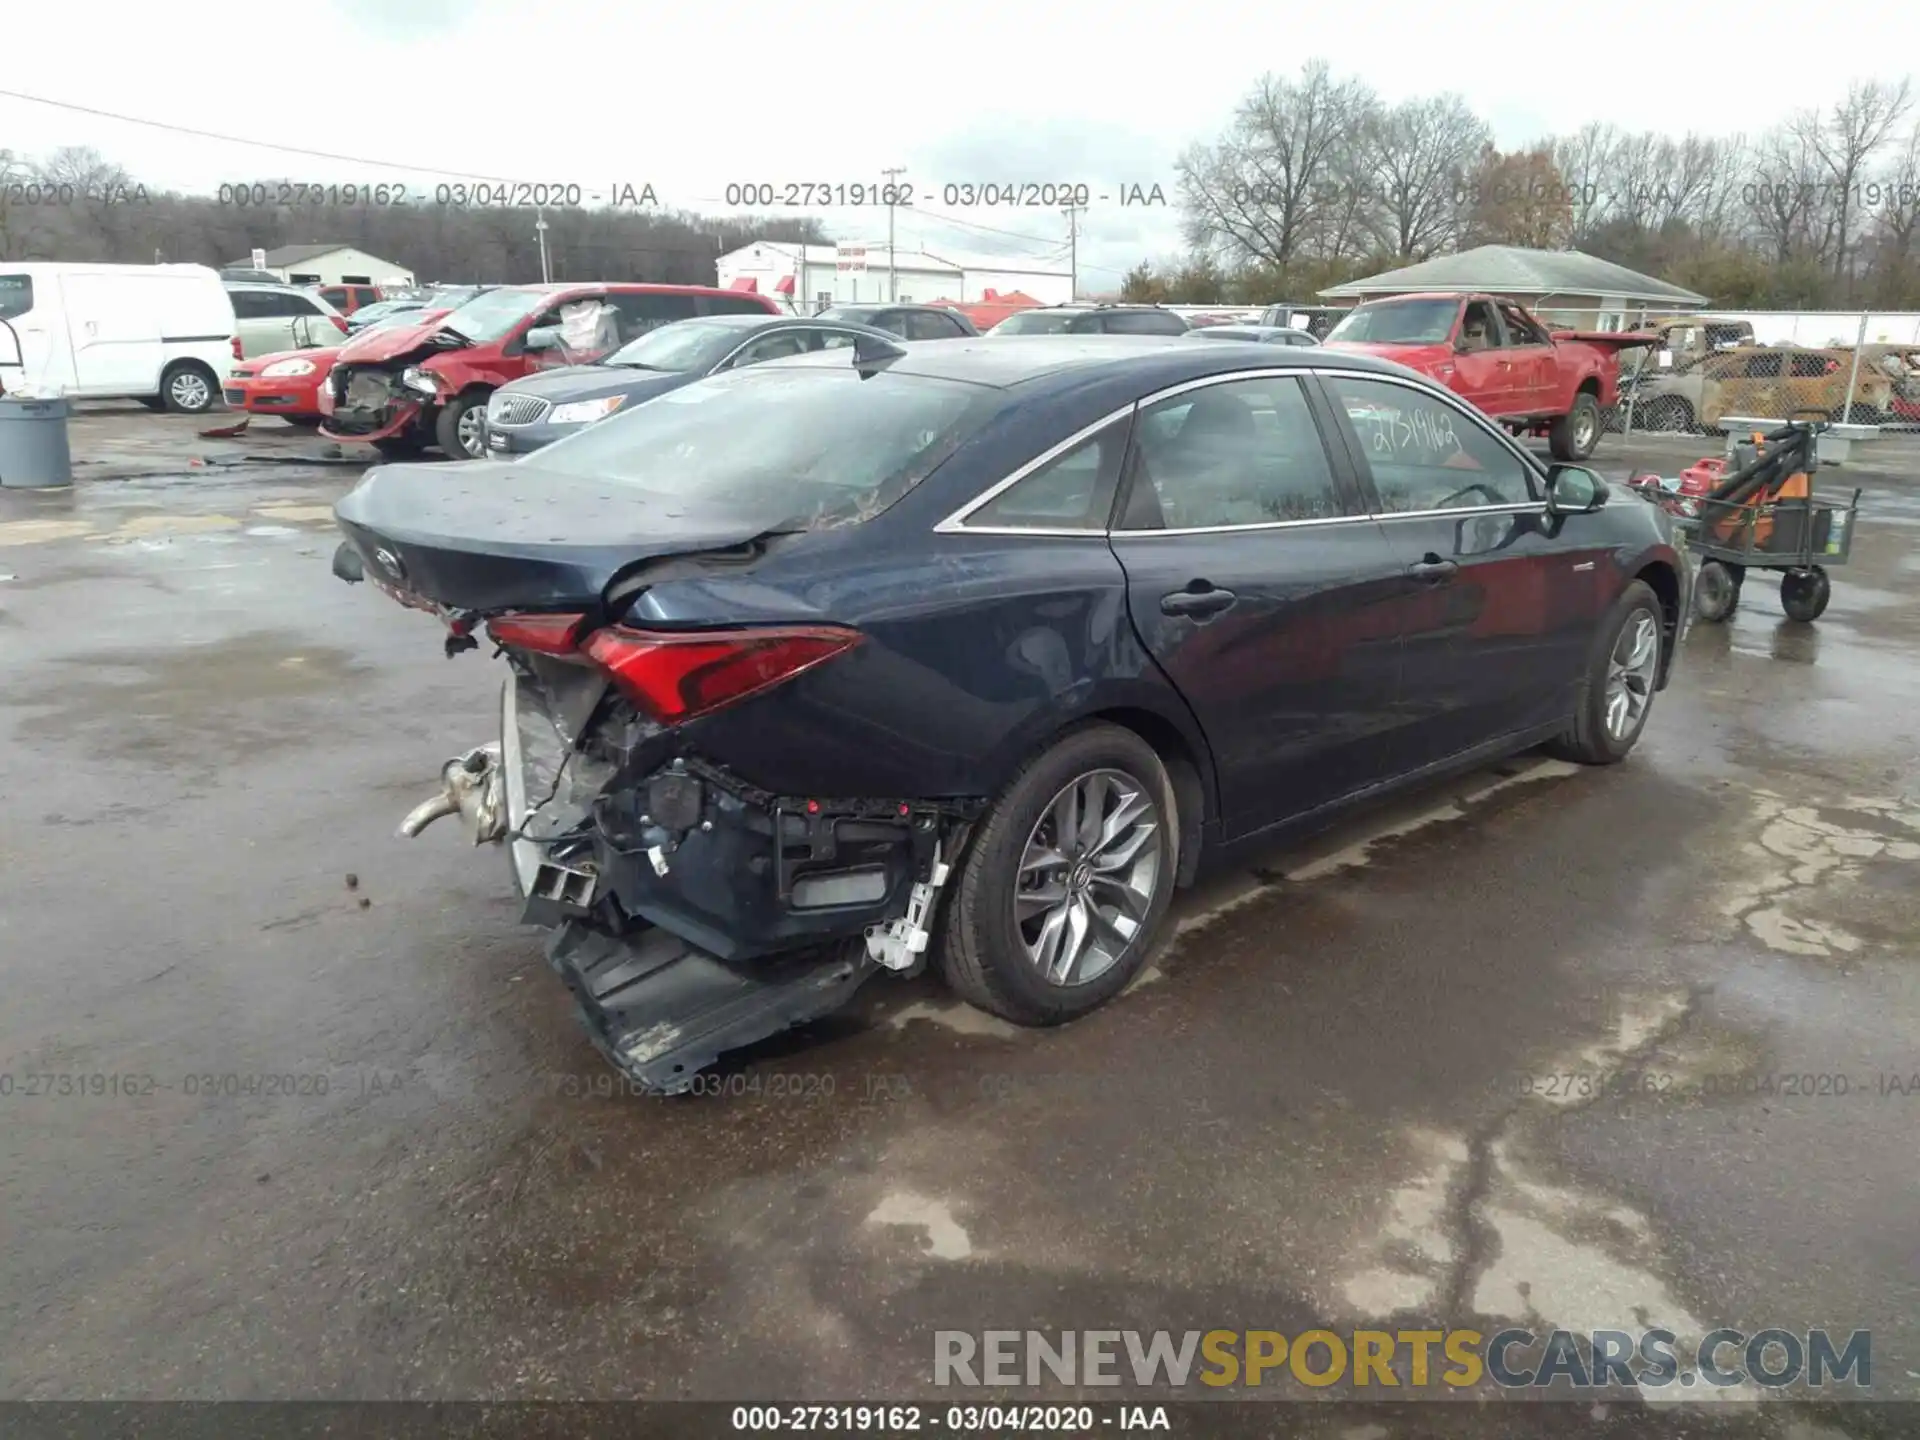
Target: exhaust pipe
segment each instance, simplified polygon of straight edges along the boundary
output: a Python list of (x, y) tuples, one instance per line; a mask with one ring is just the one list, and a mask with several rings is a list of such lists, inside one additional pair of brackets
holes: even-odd
[(438, 819), (458, 813), (465, 821), (475, 846), (503, 839), (506, 827), (500, 745), (494, 744), (476, 748), (445, 763), (442, 768), (442, 791), (408, 813), (397, 832), (403, 838), (415, 838)]

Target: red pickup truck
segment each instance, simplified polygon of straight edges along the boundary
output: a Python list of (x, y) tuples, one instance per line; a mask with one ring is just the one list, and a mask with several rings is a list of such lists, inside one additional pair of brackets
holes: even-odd
[(1327, 347), (1368, 353), (1406, 365), (1442, 383), (1518, 434), (1546, 434), (1556, 460), (1582, 461), (1592, 454), (1602, 432), (1603, 412), (1618, 402), (1618, 350), (1659, 343), (1656, 336), (1629, 333), (1552, 331), (1517, 303), (1490, 294), (1408, 294), (1359, 305), (1327, 335)]

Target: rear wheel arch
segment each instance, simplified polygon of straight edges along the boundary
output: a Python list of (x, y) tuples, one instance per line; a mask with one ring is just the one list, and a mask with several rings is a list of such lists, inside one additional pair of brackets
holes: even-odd
[(1156, 712), (1140, 708), (1120, 707), (1091, 713), (1077, 723), (1111, 723), (1133, 731), (1155, 749), (1171, 780), (1178, 809), (1179, 850), (1176, 883), (1184, 887), (1192, 882), (1197, 872), (1205, 823), (1212, 815), (1210, 775), (1202, 769), (1203, 761), (1180, 728)]
[(995, 765), (992, 795), (997, 798), (1027, 766), (1075, 732), (1104, 723), (1127, 729), (1151, 746), (1167, 771), (1178, 809), (1179, 855), (1177, 883), (1185, 885), (1193, 879), (1198, 863), (1204, 826), (1218, 812), (1211, 757), (1202, 738), (1154, 706), (1121, 702), (1094, 706), (1022, 739), (1004, 750), (1002, 763)]

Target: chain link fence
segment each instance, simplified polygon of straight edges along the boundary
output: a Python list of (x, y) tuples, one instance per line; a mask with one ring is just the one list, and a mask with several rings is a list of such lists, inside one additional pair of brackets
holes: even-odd
[(1692, 318), (1658, 325), (1659, 345), (1620, 353), (1620, 403), (1607, 418), (1609, 431), (1622, 434), (1720, 435), (1753, 422), (1777, 422), (1816, 415), (1832, 422), (1885, 429), (1920, 428), (1920, 321), (1912, 317), (1877, 317), (1857, 313), (1783, 316), (1757, 333), (1751, 322)]

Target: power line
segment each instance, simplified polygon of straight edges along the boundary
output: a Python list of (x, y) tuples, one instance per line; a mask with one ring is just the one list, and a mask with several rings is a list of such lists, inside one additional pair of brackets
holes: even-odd
[[(495, 184), (530, 187), (551, 182), (533, 182), (518, 178), (458, 171), (397, 161), (325, 151), (215, 132), (1, 88), (0, 97), (161, 131), (282, 154), (408, 173)], [(1059, 248), (1058, 238), (1013, 231), (916, 206), (906, 208), (910, 214), (969, 231)], [(717, 197), (689, 197), (693, 204), (725, 204)], [(1091, 265), (1089, 268), (1122, 274), (1111, 267)], [(590, 198), (599, 198), (603, 192), (582, 190)]]
[(129, 124), (262, 150), (390, 170), (488, 183), (530, 187), (539, 183), (494, 175), (484, 175), (316, 150), (233, 136), (36, 96), (0, 88), (0, 98), (9, 98)]

